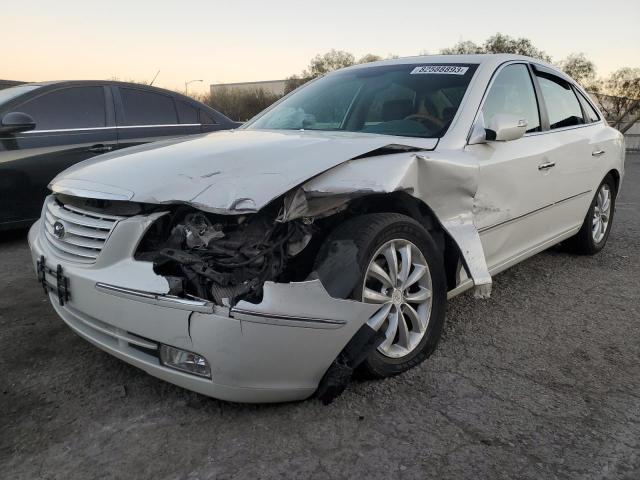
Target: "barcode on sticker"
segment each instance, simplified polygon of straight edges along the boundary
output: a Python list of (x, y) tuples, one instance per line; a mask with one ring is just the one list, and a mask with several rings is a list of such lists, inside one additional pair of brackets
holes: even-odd
[(444, 74), (463, 75), (468, 71), (468, 67), (464, 66), (446, 65), (439, 65), (441, 66), (433, 65), (428, 65), (424, 66), (419, 66), (414, 68), (411, 72), (411, 74)]

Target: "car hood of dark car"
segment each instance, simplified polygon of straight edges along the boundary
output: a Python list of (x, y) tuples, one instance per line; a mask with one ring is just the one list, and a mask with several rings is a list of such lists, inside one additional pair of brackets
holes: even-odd
[(236, 213), (256, 211), (294, 187), (346, 161), (373, 153), (386, 147), (431, 150), (435, 148), (438, 139), (415, 138), (342, 132), (250, 130), (240, 129), (193, 137), (185, 137), (142, 145), (113, 152), (77, 164), (58, 175), (50, 184), (52, 191), (86, 197), (132, 201), (157, 204), (186, 203), (206, 211), (221, 213)]

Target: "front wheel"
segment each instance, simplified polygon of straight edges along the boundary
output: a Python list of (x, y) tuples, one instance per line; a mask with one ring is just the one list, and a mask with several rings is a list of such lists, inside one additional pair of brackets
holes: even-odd
[(351, 240), (358, 249), (359, 281), (350, 298), (368, 303), (379, 304), (379, 309), (369, 321), (371, 328), (383, 333), (384, 339), (377, 349), (371, 353), (361, 366), (361, 370), (368, 376), (382, 378), (398, 374), (421, 363), (434, 351), (442, 332), (446, 310), (446, 282), (442, 256), (429, 232), (413, 219), (404, 215), (392, 213), (362, 215), (343, 222), (327, 239), (325, 246), (341, 240)]

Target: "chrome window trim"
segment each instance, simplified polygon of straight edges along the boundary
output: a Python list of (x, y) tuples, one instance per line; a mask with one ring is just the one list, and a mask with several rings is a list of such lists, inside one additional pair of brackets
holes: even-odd
[(94, 127), (84, 128), (57, 129), (45, 130), (34, 130), (23, 132), (23, 134), (44, 133), (57, 133), (61, 132), (82, 131), (96, 131), (113, 129), (132, 128), (147, 128), (170, 127), (186, 127), (201, 126), (204, 124), (165, 124), (161, 125), (145, 125), (123, 126)]

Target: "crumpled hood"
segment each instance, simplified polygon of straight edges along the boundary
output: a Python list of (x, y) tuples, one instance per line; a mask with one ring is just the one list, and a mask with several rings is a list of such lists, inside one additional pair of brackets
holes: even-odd
[(429, 150), (435, 149), (437, 139), (413, 138), (343, 132), (245, 130), (241, 129), (156, 142), (114, 152), (77, 164), (58, 175), (50, 184), (52, 191), (94, 198), (128, 200), (147, 203), (187, 203), (203, 210), (220, 213), (235, 213), (257, 211), (275, 198), (311, 178), (348, 160), (386, 146), (399, 144)]

